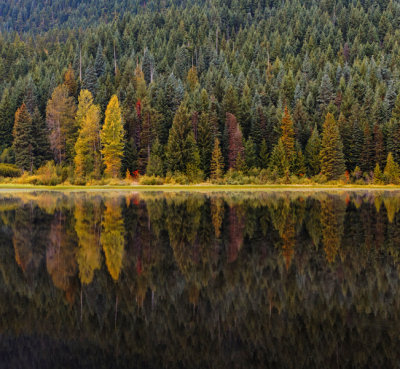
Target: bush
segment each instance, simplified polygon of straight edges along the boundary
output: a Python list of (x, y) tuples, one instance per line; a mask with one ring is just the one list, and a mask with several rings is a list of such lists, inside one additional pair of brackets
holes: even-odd
[(39, 168), (36, 172), (36, 176), (32, 176), (32, 181), (37, 183), (33, 183), (33, 184), (54, 186), (61, 183), (62, 182), (62, 178), (61, 177), (57, 175), (57, 169), (53, 161), (49, 161), (43, 166)]
[(1, 163), (0, 166), (0, 176), (3, 177), (20, 177), (22, 173), (21, 171), (16, 165), (10, 164)]
[(145, 175), (141, 177), (139, 181), (139, 184), (144, 185), (163, 185), (164, 183), (164, 182), (163, 178), (156, 176), (147, 176)]

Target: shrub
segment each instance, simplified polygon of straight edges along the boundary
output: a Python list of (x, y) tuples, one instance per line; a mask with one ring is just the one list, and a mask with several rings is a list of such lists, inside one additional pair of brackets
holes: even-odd
[(36, 179), (34, 179), (34, 184), (43, 185), (48, 185), (53, 186), (61, 183), (62, 181), (61, 177), (57, 175), (57, 169), (53, 161), (48, 161), (45, 165), (39, 168), (36, 172), (36, 176), (32, 176)]
[(20, 177), (22, 173), (21, 171), (16, 165), (10, 164), (1, 163), (0, 166), (0, 176), (3, 177)]
[(164, 182), (163, 178), (156, 176), (145, 176), (147, 175), (140, 177), (139, 183), (142, 185), (163, 185), (164, 183)]

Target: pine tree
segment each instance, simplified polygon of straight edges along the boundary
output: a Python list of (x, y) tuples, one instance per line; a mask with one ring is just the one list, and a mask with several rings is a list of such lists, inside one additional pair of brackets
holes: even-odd
[(121, 168), (121, 159), (123, 155), (124, 143), (124, 130), (121, 117), (121, 111), (118, 99), (116, 95), (113, 95), (107, 107), (105, 114), (105, 121), (100, 134), (102, 148), (101, 152), (103, 156), (103, 161), (106, 167), (105, 171), (106, 175), (115, 178), (119, 177)]
[(224, 162), (222, 154), (220, 147), (220, 142), (218, 138), (216, 138), (214, 142), (214, 148), (212, 154), (211, 162), (210, 167), (210, 175), (211, 179), (216, 180), (220, 179), (222, 177), (224, 168)]
[(207, 176), (210, 172), (210, 162), (212, 154), (213, 149), (214, 135), (210, 120), (209, 118), (209, 114), (205, 113), (201, 113), (198, 129), (198, 133), (197, 144), (199, 149), (200, 159), (200, 165), (201, 171), (202, 169)]
[(13, 139), (13, 135), (14, 113), (14, 109), (9, 91), (6, 87), (3, 92), (2, 97), (0, 103), (0, 144), (1, 152), (5, 148), (11, 146)]
[(269, 164), (269, 154), (267, 144), (265, 139), (263, 139), (261, 143), (261, 145), (259, 153), (259, 165), (261, 169), (267, 169)]
[(373, 170), (374, 166), (374, 145), (373, 138), (371, 133), (369, 124), (367, 123), (366, 123), (364, 131), (364, 139), (363, 146), (360, 158), (360, 162), (361, 168), (364, 172), (370, 172)]
[(13, 148), (15, 155), (15, 162), (21, 169), (26, 170), (32, 172), (34, 164), (34, 158), (33, 154), (34, 146), (32, 136), (32, 120), (30, 115), (27, 109), (25, 104), (22, 104), (15, 114), (15, 122), (13, 132), (14, 141), (13, 142)]
[(317, 175), (320, 171), (320, 156), (321, 142), (318, 131), (316, 124), (310, 138), (307, 143), (305, 150), (305, 159), (307, 170), (308, 176), (313, 176)]
[(91, 92), (93, 96), (95, 96), (97, 91), (97, 76), (96, 71), (93, 65), (89, 64), (85, 71), (83, 79), (83, 82), (82, 87), (87, 90)]
[(100, 129), (100, 108), (95, 105), (91, 105), (84, 116), (81, 122), (78, 139), (75, 144), (75, 150), (76, 154), (74, 159), (75, 167), (75, 174), (77, 178), (83, 178), (88, 177), (93, 174), (98, 178), (100, 175), (100, 166), (101, 162), (100, 155), (100, 139), (99, 135)]
[(375, 124), (374, 127), (373, 137), (374, 143), (374, 164), (379, 163), (380, 167), (384, 167), (385, 161), (385, 150), (383, 134), (381, 129), (378, 124)]
[(343, 154), (343, 148), (338, 127), (336, 121), (331, 113), (327, 113), (323, 127), (320, 156), (321, 169), (321, 173), (329, 179), (336, 179), (345, 172), (345, 166)]
[(399, 166), (394, 160), (393, 156), (391, 152), (390, 151), (387, 157), (386, 164), (384, 171), (384, 176), (385, 180), (387, 183), (396, 184), (399, 182), (400, 170)]
[(290, 164), (286, 154), (285, 146), (283, 143), (282, 138), (280, 138), (274, 148), (271, 154), (270, 164), (270, 168), (275, 172), (278, 177), (282, 177), (287, 175), (290, 171)]
[(98, 78), (100, 77), (104, 74), (106, 65), (101, 44), (99, 43), (96, 54), (94, 65), (95, 71)]
[(177, 172), (186, 173), (186, 164), (190, 161), (189, 159), (193, 153), (190, 151), (192, 150), (191, 143), (187, 139), (192, 130), (190, 117), (187, 109), (185, 105), (182, 103), (175, 115), (173, 124), (170, 130), (166, 151), (167, 169), (173, 173)]
[(243, 138), (241, 130), (239, 125), (237, 122), (236, 117), (232, 114), (226, 112), (226, 125), (227, 153), (229, 165), (229, 169), (237, 168), (236, 162), (239, 155), (244, 159), (244, 155)]
[(35, 167), (38, 168), (45, 164), (47, 161), (51, 160), (52, 155), (51, 154), (50, 144), (48, 136), (48, 131), (45, 120), (42, 117), (37, 107), (33, 110), (32, 119), (32, 135), (34, 143), (34, 157)]
[(156, 138), (151, 149), (150, 157), (146, 170), (146, 174), (150, 176), (158, 176), (162, 177), (164, 174), (164, 150), (158, 139), (159, 138)]
[(281, 139), (285, 149), (285, 153), (288, 160), (291, 166), (292, 166), (296, 155), (295, 150), (295, 143), (293, 123), (289, 112), (287, 107), (285, 106), (284, 112), (281, 124), (281, 128), (282, 132)]
[(245, 142), (244, 149), (244, 157), (247, 171), (248, 170), (257, 166), (257, 158), (255, 145), (252, 139), (252, 137), (248, 137), (250, 138)]

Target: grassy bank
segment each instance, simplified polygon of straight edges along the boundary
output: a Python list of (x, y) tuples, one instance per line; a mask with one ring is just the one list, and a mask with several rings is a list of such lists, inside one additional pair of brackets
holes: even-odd
[(295, 185), (291, 184), (283, 185), (218, 185), (208, 184), (186, 185), (156, 185), (152, 186), (142, 185), (103, 185), (87, 186), (65, 185), (48, 186), (40, 185), (12, 184), (0, 184), (0, 190), (8, 191), (17, 190), (29, 190), (66, 191), (85, 191), (89, 190), (106, 191), (114, 190), (135, 191), (203, 191), (207, 192), (212, 191), (285, 191), (310, 191), (333, 190), (353, 190), (351, 191), (374, 190), (387, 191), (400, 190), (400, 185), (336, 185)]

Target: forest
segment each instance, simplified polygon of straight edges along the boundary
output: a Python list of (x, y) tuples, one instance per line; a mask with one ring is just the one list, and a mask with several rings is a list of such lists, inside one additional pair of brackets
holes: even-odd
[(396, 1), (300, 0), (150, 1), (120, 0), (111, 3), (104, 0), (34, 2), (26, 0), (0, 1), (0, 177), (3, 182), (40, 184), (177, 183), (181, 184), (209, 182), (221, 184), (314, 183), (400, 184), (400, 3)]

